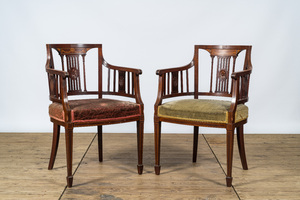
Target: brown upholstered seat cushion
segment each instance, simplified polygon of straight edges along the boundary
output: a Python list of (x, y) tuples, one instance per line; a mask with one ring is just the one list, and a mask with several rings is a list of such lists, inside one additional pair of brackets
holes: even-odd
[[(132, 102), (109, 99), (85, 99), (83, 100), (70, 100), (69, 103), (71, 111), (71, 122), (84, 122), (103, 121), (107, 120), (124, 118), (124, 119), (135, 116), (139, 116), (141, 114), (141, 110), (140, 105)], [(50, 117), (60, 121), (65, 121), (65, 117), (63, 108), (62, 104), (58, 103), (52, 103), (49, 107), (49, 113)]]
[[(230, 107), (231, 103), (230, 101), (216, 100), (194, 99), (186, 99), (184, 100), (179, 100), (168, 102), (163, 104), (158, 107), (158, 116), (161, 117), (173, 118), (178, 119), (189, 120), (205, 122), (228, 123), (228, 111)], [(248, 118), (248, 106), (241, 104), (239, 104), (236, 109), (235, 122), (238, 122)]]

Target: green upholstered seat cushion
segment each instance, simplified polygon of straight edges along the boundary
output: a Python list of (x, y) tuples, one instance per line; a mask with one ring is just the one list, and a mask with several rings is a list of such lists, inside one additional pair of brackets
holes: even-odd
[[(195, 99), (185, 99), (183, 100), (179, 100), (168, 102), (163, 104), (158, 107), (158, 116), (161, 117), (173, 118), (178, 119), (205, 122), (228, 123), (228, 111), (230, 107), (231, 103), (230, 101), (217, 100)], [(240, 104), (236, 108), (235, 122), (238, 122), (248, 118), (248, 108), (246, 105)]]

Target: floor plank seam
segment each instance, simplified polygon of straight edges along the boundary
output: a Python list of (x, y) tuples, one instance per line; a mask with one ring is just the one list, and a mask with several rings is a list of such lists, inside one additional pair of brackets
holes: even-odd
[(234, 186), (232, 184), (232, 187), (239, 200), (241, 200), (241, 199)]
[[(163, 176), (153, 175), (154, 145), (153, 134), (145, 134), (144, 157), (146, 173), (140, 176), (136, 173), (137, 154), (136, 147), (136, 132), (126, 135), (122, 133), (110, 134), (104, 134), (104, 144), (114, 144), (106, 146), (106, 161), (101, 165), (95, 158), (98, 154), (98, 137), (94, 133), (75, 133), (74, 138), (73, 174), (83, 156), (84, 157), (74, 177), (75, 183), (73, 188), (66, 188), (66, 176), (65, 137), (61, 137), (61, 145), (58, 149), (55, 170), (48, 171), (50, 142), (52, 137), (50, 133), (0, 133), (0, 199), (20, 199), (24, 200), (41, 199), (45, 200), (62, 199), (124, 199), (187, 199), (256, 200), (289, 199), (299, 200), (300, 189), (299, 180), (299, 170), (300, 134), (246, 134), (248, 158), (252, 164), (248, 171), (241, 169), (238, 148), (235, 148), (233, 164), (235, 180), (232, 187), (226, 187), (224, 173), (218, 164), (218, 160), (227, 173), (226, 156), (226, 134), (203, 134), (199, 140), (198, 158), (202, 161), (197, 164), (191, 164), (191, 146), (193, 139), (190, 134), (164, 134), (163, 157), (164, 171)], [(90, 142), (93, 141), (89, 149)]]
[[(225, 175), (226, 177), (226, 173), (219, 160), (211, 147), (204, 134), (202, 134), (203, 137), (207, 144), (209, 148), (213, 154), (220, 167)], [(235, 189), (233, 185), (232, 186), (232, 187), (239, 200), (241, 200), (240, 197)]]
[(63, 195), (65, 192), (67, 188), (67, 187), (66, 185), (63, 191), (58, 200), (62, 200), (60, 199), (64, 196)]
[[(74, 177), (76, 173), (82, 162), (90, 148), (98, 134), (96, 133), (92, 140), (91, 141), (87, 149), (83, 155), (80, 161), (79, 162), (78, 166), (76, 168), (73, 173), (73, 175)], [(62, 193), (60, 197), (59, 196), (59, 200), (63, 197), (64, 194), (67, 189), (67, 186), (65, 186), (65, 188)]]

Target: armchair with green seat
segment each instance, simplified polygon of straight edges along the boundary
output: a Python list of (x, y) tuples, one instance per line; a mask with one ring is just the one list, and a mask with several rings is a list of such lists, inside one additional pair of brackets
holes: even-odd
[[(244, 143), (244, 131), (243, 126), (247, 123), (248, 113), (248, 108), (245, 104), (248, 100), (248, 92), (250, 75), (252, 70), (251, 57), (251, 46), (243, 46), (229, 45), (225, 46), (219, 45), (195, 45), (193, 60), (188, 64), (181, 67), (158, 70), (156, 72), (159, 77), (159, 82), (157, 99), (154, 107), (155, 143), (155, 173), (159, 176), (161, 167), (160, 162), (161, 130), (161, 122), (166, 122), (178, 124), (182, 124), (194, 126), (193, 161), (195, 163), (197, 159), (198, 137), (199, 133), (199, 126), (222, 128), (226, 128), (227, 158), (227, 168), (226, 183), (229, 188), (232, 184), (232, 165), (234, 134), (234, 130), (237, 129), (237, 137), (239, 152), (244, 171), (248, 169), (246, 158)], [(208, 81), (206, 90), (199, 89), (202, 83), (202, 73), (201, 68), (206, 56), (210, 62), (205, 70), (210, 74), (204, 79)], [(237, 70), (238, 59), (242, 60), (242, 69)], [(180, 98), (173, 101), (175, 96)], [(191, 98), (183, 98), (189, 96)]]

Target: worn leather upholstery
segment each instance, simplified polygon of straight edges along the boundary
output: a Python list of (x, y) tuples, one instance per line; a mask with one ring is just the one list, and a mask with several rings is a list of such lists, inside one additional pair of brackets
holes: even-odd
[[(127, 101), (123, 101), (110, 99), (86, 99), (84, 100), (70, 100), (69, 103), (71, 111), (71, 122), (103, 121), (106, 120), (120, 118), (127, 118), (140, 115), (141, 113), (141, 109), (139, 105), (135, 103)], [(58, 103), (52, 103), (49, 107), (49, 113), (50, 117), (59, 121), (65, 121), (65, 116), (62, 104)]]
[[(226, 123), (228, 122), (228, 111), (230, 107), (231, 103), (230, 101), (218, 100), (194, 99), (186, 99), (182, 100), (178, 100), (169, 102), (163, 104), (158, 107), (158, 117), (164, 117), (173, 118), (185, 120), (191, 120), (203, 122), (207, 122)], [(241, 104), (239, 104), (236, 111), (235, 122), (238, 122), (248, 118), (248, 106)]]

